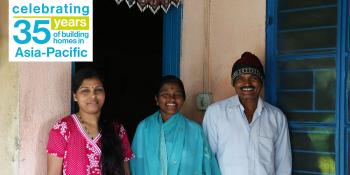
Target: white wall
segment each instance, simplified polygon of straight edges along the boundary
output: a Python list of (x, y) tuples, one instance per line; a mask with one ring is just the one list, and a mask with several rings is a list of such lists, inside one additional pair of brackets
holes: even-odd
[(18, 154), (19, 147), (18, 143), (19, 139), (19, 98), (18, 91), (19, 87), (18, 80), (18, 64), (8, 62), (8, 1), (0, 1), (0, 68), (0, 98), (1, 96), (0, 105), (0, 163), (0, 175), (6, 175), (17, 174), (18, 170), (18, 163), (19, 159)]
[(22, 175), (46, 175), (46, 147), (49, 130), (57, 119), (70, 113), (71, 85), (71, 63), (20, 63), (19, 68), (19, 77), (20, 87), (19, 91), (20, 131), (20, 151), (19, 155), (20, 159), (19, 166), (20, 167), (19, 174)]

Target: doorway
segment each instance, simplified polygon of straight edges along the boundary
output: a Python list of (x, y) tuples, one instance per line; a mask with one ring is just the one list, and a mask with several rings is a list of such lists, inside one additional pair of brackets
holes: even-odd
[(94, 10), (93, 39), (94, 59), (93, 63), (75, 63), (75, 71), (87, 66), (92, 65), (100, 70), (105, 76), (106, 100), (104, 107), (104, 112), (112, 119), (118, 120), (124, 125), (129, 137), (130, 142), (131, 142), (138, 124), (141, 120), (153, 113), (157, 110), (154, 94), (162, 74), (163, 24), (163, 13), (152, 14), (148, 9), (144, 12), (140, 12), (136, 5), (129, 9), (125, 1), (118, 5), (113, 1), (94, 1)]

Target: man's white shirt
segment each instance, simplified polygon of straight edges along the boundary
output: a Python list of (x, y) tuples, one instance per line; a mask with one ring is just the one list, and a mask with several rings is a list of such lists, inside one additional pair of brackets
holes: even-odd
[(288, 124), (285, 115), (277, 108), (259, 98), (258, 104), (251, 123), (248, 122), (244, 113), (244, 109), (237, 95), (215, 103), (209, 106), (204, 116), (203, 125), (204, 132), (207, 137), (212, 150), (217, 157), (222, 175), (291, 175), (292, 163), (289, 133), (288, 128)]

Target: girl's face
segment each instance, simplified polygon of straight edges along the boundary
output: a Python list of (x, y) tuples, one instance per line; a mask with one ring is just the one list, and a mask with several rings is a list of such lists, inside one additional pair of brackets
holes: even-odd
[(105, 100), (105, 91), (102, 83), (99, 79), (95, 78), (91, 78), (89, 79), (85, 79), (82, 83), (78, 89), (74, 94), (74, 100), (78, 102), (79, 107), (79, 111), (91, 114), (100, 114), (103, 105)]
[(184, 97), (182, 92), (178, 85), (173, 83), (167, 83), (162, 86), (156, 98), (157, 105), (159, 106), (162, 117), (165, 122), (168, 119), (173, 115), (179, 111), (184, 103)]

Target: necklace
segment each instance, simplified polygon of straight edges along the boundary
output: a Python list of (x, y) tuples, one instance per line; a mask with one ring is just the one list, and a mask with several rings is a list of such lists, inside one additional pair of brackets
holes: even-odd
[(76, 117), (77, 115), (80, 122), (83, 127), (84, 130), (89, 137), (93, 140), (94, 138), (87, 128), (85, 123), (81, 116), (77, 113), (76, 112)]

